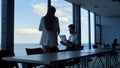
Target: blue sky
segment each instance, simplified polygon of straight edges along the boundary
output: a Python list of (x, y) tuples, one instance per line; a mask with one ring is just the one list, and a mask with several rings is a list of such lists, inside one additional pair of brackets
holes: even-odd
[[(41, 16), (44, 16), (46, 14), (47, 6), (47, 0), (15, 0), (15, 19), (14, 23), (15, 21), (14, 37), (14, 42), (17, 43), (38, 43), (38, 45), (40, 40), (41, 34), (42, 33), (38, 31), (38, 29), (40, 22)], [(64, 34), (68, 35), (69, 34), (67, 26), (72, 23), (72, 4), (69, 3), (63, 0), (52, 0), (52, 5), (56, 7), (57, 10), (56, 15), (59, 19), (59, 22), (61, 30), (60, 34)], [(86, 15), (83, 9), (81, 20), (82, 20), (82, 24), (86, 24), (87, 22)], [(84, 35), (87, 34), (87, 31), (82, 32), (85, 33), (83, 34), (84, 36), (83, 41), (85, 42), (87, 39), (87, 35)], [(87, 28), (83, 26), (84, 31)], [(0, 20), (1, 22), (1, 18)], [(68, 39), (68, 36), (67, 37)]]

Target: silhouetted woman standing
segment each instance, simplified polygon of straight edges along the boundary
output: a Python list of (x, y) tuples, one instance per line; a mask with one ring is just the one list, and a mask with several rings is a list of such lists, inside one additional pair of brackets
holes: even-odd
[(56, 10), (55, 7), (51, 6), (48, 8), (47, 14), (41, 18), (39, 29), (39, 31), (42, 31), (42, 37), (41, 35), (40, 46), (41, 44), (44, 52), (44, 53), (53, 52), (59, 51), (58, 50), (57, 46), (58, 44), (58, 36), (60, 32), (59, 24), (59, 20), (58, 19), (55, 15)]

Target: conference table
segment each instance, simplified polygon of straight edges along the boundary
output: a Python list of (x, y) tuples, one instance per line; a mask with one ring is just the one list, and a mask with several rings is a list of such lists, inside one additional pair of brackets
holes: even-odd
[(69, 51), (59, 52), (53, 53), (39, 54), (29, 55), (19, 56), (7, 57), (3, 57), (2, 60), (11, 61), (13, 61), (19, 63), (25, 63), (25, 64), (29, 63), (40, 64), (49, 65), (49, 64), (65, 60), (68, 60), (76, 58), (80, 58), (81, 62), (82, 60), (81, 64), (82, 68), (89, 68), (89, 65), (87, 59), (90, 57), (88, 56), (96, 55), (102, 53), (106, 54), (105, 55), (106, 62), (105, 60), (106, 63), (105, 66), (106, 64), (105, 68), (110, 68), (110, 61), (111, 63), (110, 58), (111, 58), (110, 53), (111, 51), (112, 53), (113, 49), (107, 49), (104, 48), (100, 49), (90, 49), (86, 50), (74, 51)]

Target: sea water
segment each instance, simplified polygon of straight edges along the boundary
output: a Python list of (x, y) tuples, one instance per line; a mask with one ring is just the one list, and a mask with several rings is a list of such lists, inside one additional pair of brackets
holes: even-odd
[[(16, 56), (21, 55), (26, 55), (26, 51), (25, 48), (34, 48), (43, 47), (41, 45), (37, 44), (15, 44), (14, 49), (15, 54)], [(61, 45), (58, 46), (58, 47), (61, 51), (61, 49), (65, 49), (65, 46)]]
[[(25, 47), (26, 48), (34, 48), (43, 47), (41, 45), (37, 44), (14, 44), (14, 51), (16, 56), (28, 55), (26, 53)], [(67, 47), (61, 44), (59, 44), (58, 47), (60, 50), (61, 50), (66, 48)], [(88, 49), (88, 44), (86, 43), (83, 44), (84, 48), (84, 49)]]

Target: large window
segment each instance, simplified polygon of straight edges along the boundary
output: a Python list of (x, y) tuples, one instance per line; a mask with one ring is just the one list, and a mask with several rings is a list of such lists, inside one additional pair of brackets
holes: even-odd
[[(89, 46), (90, 46), (90, 49), (94, 43), (95, 41), (94, 41), (95, 38), (94, 38), (95, 37), (95, 31), (94, 30), (95, 30), (95, 27), (94, 27), (94, 14), (92, 12), (90, 12), (90, 16), (88, 16), (88, 10), (85, 10), (85, 9), (81, 8), (81, 43), (82, 43), (82, 45), (84, 45), (84, 49), (89, 49)], [(90, 21), (87, 20), (90, 19)], [(89, 25), (90, 25), (90, 28), (89, 28)], [(89, 22), (91, 23), (89, 24)], [(90, 17), (90, 18), (87, 17)], [(89, 33), (89, 32), (91, 32)], [(90, 35), (89, 34), (90, 34)], [(89, 44), (90, 43), (90, 44)]]
[(15, 48), (14, 46), (15, 50), (15, 53), (18, 55), (25, 54), (25, 48), (35, 47), (39, 47), (40, 46), (39, 43), (41, 35), (41, 32), (38, 31), (38, 29), (40, 22), (41, 16), (45, 15), (47, 8), (47, 0), (15, 0), (15, 21), (14, 36)]
[(101, 16), (96, 14), (95, 17), (95, 44), (97, 44), (100, 48), (102, 43), (101, 38)]
[(56, 15), (59, 19), (60, 29), (61, 30), (60, 34), (66, 34), (68, 38), (69, 34), (68, 29), (68, 25), (73, 23), (72, 16), (72, 4), (62, 0), (52, 0), (51, 6), (52, 5), (56, 7)]
[(40, 34), (38, 30), (39, 25), (41, 16), (45, 15), (47, 7), (47, 0), (38, 0), (40, 1), (36, 0), (16, 0), (15, 3), (15, 43), (39, 43), (40, 38)]
[(88, 11), (82, 8), (81, 9), (81, 44), (84, 45), (85, 50), (86, 48), (87, 50), (89, 46), (88, 45), (89, 38), (88, 35), (89, 37), (88, 32)]
[(0, 1), (0, 51), (1, 49), (1, 23), (2, 25), (1, 18), (1, 10), (2, 12), (1, 5), (1, 0)]
[(90, 16), (90, 21), (91, 25), (90, 23), (91, 29), (91, 46), (95, 44), (95, 24), (94, 19), (94, 15), (91, 11)]
[[(72, 4), (67, 2), (63, 0), (51, 0), (51, 5), (53, 5), (56, 9), (56, 15), (59, 19), (60, 29), (60, 34), (62, 35), (66, 35), (67, 39), (69, 36), (68, 25), (73, 23), (72, 12)], [(58, 37), (58, 43), (60, 43), (60, 39)], [(64, 45), (60, 45), (60, 48), (64, 47), (62, 46)]]
[[(14, 33), (15, 51), (17, 55), (23, 54), (27, 54), (25, 52), (25, 48), (36, 47), (40, 47), (39, 43), (40, 41), (41, 36), (41, 32), (38, 31), (38, 29), (40, 22), (41, 17), (45, 15), (47, 11), (47, 5), (48, 7), (47, 3), (48, 3), (47, 1), (49, 0), (15, 0), (15, 26)], [(63, 0), (51, 0), (51, 3), (54, 7), (55, 5), (56, 11), (57, 9), (56, 15), (59, 19), (60, 29), (61, 30), (60, 34), (64, 34), (67, 35), (67, 39), (69, 35), (68, 28), (67, 26), (72, 23), (72, 7), (71, 3), (69, 3)], [(64, 48), (65, 47), (61, 45), (60, 48)], [(60, 38), (59, 41), (57, 42), (60, 42)]]

